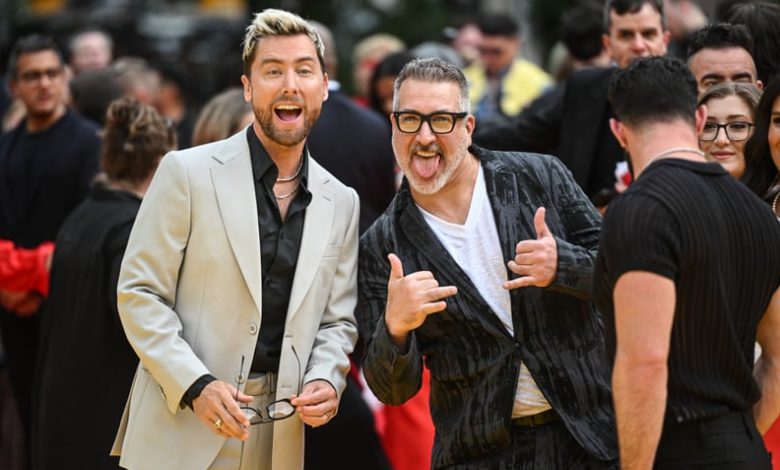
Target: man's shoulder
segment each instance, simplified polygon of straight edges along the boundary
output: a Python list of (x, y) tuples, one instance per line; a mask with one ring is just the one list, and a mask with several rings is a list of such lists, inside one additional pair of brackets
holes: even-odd
[(94, 139), (95, 141), (99, 141), (99, 136), (100, 126), (93, 121), (73, 111), (69, 111), (61, 118), (68, 128), (66, 132), (79, 134), (81, 136), (88, 139)]
[(406, 191), (402, 188), (394, 197), (388, 206), (364, 233), (360, 239), (361, 250), (379, 250), (379, 246), (386, 246), (391, 244), (392, 240), (396, 239), (395, 232), (397, 228), (396, 219), (399, 213), (399, 205), (403, 205), (404, 196), (400, 193)]
[(528, 152), (508, 151), (497, 151), (482, 148), (474, 145), (469, 149), (475, 153), (484, 167), (491, 169), (495, 171), (506, 170), (521, 174), (528, 174), (529, 170), (535, 172), (549, 172), (553, 167), (562, 165), (557, 158), (552, 155)]
[(614, 73), (617, 69), (611, 66), (609, 67), (589, 67), (573, 72), (566, 80), (567, 83), (576, 85), (583, 84), (589, 84), (605, 82), (608, 83)]

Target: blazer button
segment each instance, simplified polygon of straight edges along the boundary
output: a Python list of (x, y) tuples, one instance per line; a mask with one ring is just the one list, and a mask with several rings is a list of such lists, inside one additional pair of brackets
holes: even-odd
[(236, 379), (239, 384), (241, 384), (245, 382), (246, 378), (243, 374), (239, 374)]
[(250, 335), (256, 335), (258, 331), (258, 328), (256, 324), (254, 323), (250, 323), (248, 330), (249, 330)]

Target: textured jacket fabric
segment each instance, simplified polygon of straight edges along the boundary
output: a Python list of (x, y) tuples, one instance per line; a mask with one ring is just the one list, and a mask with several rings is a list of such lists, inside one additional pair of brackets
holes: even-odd
[[(495, 152), (472, 147), (482, 166), (504, 258), (513, 260), (517, 241), (536, 238), (533, 218), (537, 207), (546, 206), (546, 222), (556, 239), (558, 251), (558, 276), (549, 288), (529, 287), (510, 291), (515, 337), (511, 337), (462, 269), (457, 265), (427, 225), (411, 196), (406, 182), (391, 205), (360, 240), (358, 321), (368, 345), (364, 365), (367, 382), (379, 399), (388, 404), (401, 404), (420, 388), (423, 356), (431, 372), (431, 412), (437, 428), (432, 458), (434, 469), (467, 462), (509, 446), (511, 438), (511, 414), (521, 360), (526, 364), (541, 390), (577, 441), (593, 456), (606, 461), (616, 457), (616, 440), (601, 322), (590, 300), (591, 278), (601, 219), (563, 165), (553, 157), (534, 154)], [(406, 274), (429, 269), (441, 285), (456, 285), (459, 293), (447, 299), (448, 309), (430, 316), (423, 325), (411, 333), (408, 350), (404, 354), (389, 337), (384, 320), (389, 272), (388, 252), (400, 256)]]

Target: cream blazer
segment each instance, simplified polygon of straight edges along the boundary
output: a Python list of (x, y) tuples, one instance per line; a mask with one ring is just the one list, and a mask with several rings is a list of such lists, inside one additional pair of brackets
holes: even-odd
[[(226, 140), (165, 155), (144, 198), (124, 256), (118, 286), (118, 304), (122, 325), (140, 361), (111, 454), (121, 456), (119, 465), (134, 470), (195, 470), (208, 468), (226, 439), (213, 433), (187, 408), (179, 408), (184, 391), (200, 376), (209, 373), (223, 381), (245, 385), (245, 377), (239, 377), (242, 355), (251, 362), (262, 317), (262, 284), (258, 220), (250, 154), (244, 130)], [(359, 201), (354, 190), (345, 186), (308, 156), (308, 188), (313, 197), (306, 211), (301, 247), (287, 314), (277, 388), (277, 400), (298, 393), (301, 384), (320, 378), (331, 382), (340, 398), (357, 332), (353, 312), (356, 302), (356, 268), (358, 244)], [(286, 470), (303, 469), (304, 427), (297, 415), (274, 423), (273, 469)]]

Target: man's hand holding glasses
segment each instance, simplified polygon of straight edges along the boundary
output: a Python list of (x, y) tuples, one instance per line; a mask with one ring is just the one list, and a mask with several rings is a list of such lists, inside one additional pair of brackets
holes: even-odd
[(233, 437), (242, 441), (246, 440), (249, 435), (247, 429), (251, 423), (240, 407), (243, 404), (251, 403), (252, 397), (238, 391), (236, 387), (223, 381), (215, 380), (207, 385), (192, 403), (193, 410), (200, 420), (216, 434), (225, 437)]
[(300, 419), (305, 423), (313, 427), (317, 427), (327, 423), (335, 415), (338, 404), (336, 391), (330, 383), (324, 380), (314, 380), (305, 384), (300, 395), (291, 395), (291, 403), (295, 406)]

